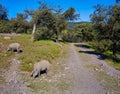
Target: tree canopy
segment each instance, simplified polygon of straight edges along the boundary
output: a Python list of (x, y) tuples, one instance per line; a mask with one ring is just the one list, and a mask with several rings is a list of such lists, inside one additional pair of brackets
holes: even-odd
[(6, 13), (8, 13), (7, 9), (2, 6), (2, 4), (0, 4), (0, 20), (8, 20), (8, 14)]
[[(97, 34), (97, 39), (99, 43), (98, 45), (103, 45), (102, 49), (103, 51), (106, 50), (112, 50), (114, 56), (116, 56), (116, 54), (119, 50), (120, 51), (119, 47), (120, 45), (120, 6), (115, 4), (114, 6), (104, 6), (98, 5), (94, 7), (95, 9), (94, 13), (91, 16), (91, 21), (92, 21), (94, 25), (94, 29), (96, 30)], [(101, 49), (100, 47), (102, 46), (98, 46), (99, 49)], [(105, 42), (106, 41), (108, 42)]]

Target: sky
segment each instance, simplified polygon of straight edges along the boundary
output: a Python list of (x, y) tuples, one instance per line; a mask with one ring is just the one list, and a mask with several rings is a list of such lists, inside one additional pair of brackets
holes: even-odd
[(77, 13), (80, 13), (80, 20), (78, 21), (90, 21), (89, 15), (93, 13), (94, 9), (93, 6), (98, 4), (105, 5), (113, 5), (115, 2), (115, 0), (0, 0), (0, 4), (1, 4), (6, 8), (8, 9), (8, 16), (9, 18), (13, 18), (16, 17), (17, 12), (18, 13), (23, 13), (25, 9), (34, 9), (34, 10), (38, 8), (39, 4), (38, 6), (38, 1), (46, 1), (49, 5), (57, 7), (58, 5), (62, 7), (64, 11), (65, 10), (69, 8), (69, 7), (73, 7), (75, 8)]

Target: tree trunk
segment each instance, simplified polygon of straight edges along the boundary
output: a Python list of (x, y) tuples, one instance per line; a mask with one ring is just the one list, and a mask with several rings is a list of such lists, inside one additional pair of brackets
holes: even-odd
[(58, 43), (59, 43), (58, 36), (56, 36), (55, 42)]
[(33, 27), (31, 39), (32, 43), (34, 40), (34, 35), (36, 28), (36, 24), (34, 24)]
[(116, 57), (116, 53), (117, 51), (116, 47), (116, 43), (113, 43), (113, 49), (112, 47), (113, 56)]
[(55, 42), (58, 43), (59, 43), (58, 34), (56, 32), (55, 38)]

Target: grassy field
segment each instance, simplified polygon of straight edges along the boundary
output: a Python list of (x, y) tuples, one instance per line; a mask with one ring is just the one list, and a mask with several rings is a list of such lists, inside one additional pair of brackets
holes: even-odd
[[(5, 70), (5, 71), (9, 69), (11, 62), (11, 60), (15, 58), (21, 61), (20, 65), (21, 75), (20, 74), (21, 79), (27, 86), (33, 90), (33, 94), (39, 94), (37, 93), (46, 94), (54, 94), (55, 91), (59, 93), (57, 94), (62, 94), (69, 86), (70, 80), (68, 80), (61, 75), (65, 75), (64, 72), (64, 67), (66, 66), (62, 66), (65, 64), (64, 60), (61, 59), (68, 55), (68, 45), (64, 43), (56, 43), (50, 40), (43, 40), (32, 42), (30, 40), (31, 36), (29, 35), (20, 35), (18, 36), (11, 36), (12, 39), (10, 40), (6, 40), (5, 41), (4, 36), (0, 36), (0, 74), (1, 72), (0, 79), (0, 84), (4, 84), (3, 81), (4, 81), (4, 77), (1, 75), (4, 74), (3, 70)], [(43, 59), (44, 59), (48, 60), (52, 65), (52, 68), (49, 76), (44, 75), (41, 77), (36, 79), (36, 80), (31, 77), (30, 76), (31, 71), (33, 70), (33, 66), (36, 61), (39, 61)], [(21, 48), (23, 52), (22, 52), (18, 54), (11, 52), (7, 52), (7, 48), (10, 43), (14, 43), (15, 42), (20, 43), (21, 47)], [(56, 90), (54, 91), (53, 92), (53, 87)]]
[(30, 35), (23, 35), (19, 36), (11, 36), (12, 39), (10, 40), (4, 40), (4, 38), (2, 35), (0, 38), (0, 44), (1, 42), (0, 51), (0, 68), (2, 68), (6, 69), (9, 65), (11, 59), (14, 58), (15, 58), (15, 54), (11, 52), (6, 52), (7, 48), (7, 47), (10, 43), (14, 43), (15, 42), (20, 43), (21, 47), (21, 48), (23, 52), (18, 55), (17, 58), (18, 59), (22, 61), (21, 68), (24, 71), (31, 71), (33, 66), (34, 62), (38, 61), (42, 59), (46, 59), (51, 62), (56, 59), (60, 57), (63, 53), (61, 52), (64, 52), (62, 48), (63, 44), (64, 45), (63, 43), (59, 44), (55, 43), (52, 41), (48, 40), (44, 40), (33, 42), (30, 41)]

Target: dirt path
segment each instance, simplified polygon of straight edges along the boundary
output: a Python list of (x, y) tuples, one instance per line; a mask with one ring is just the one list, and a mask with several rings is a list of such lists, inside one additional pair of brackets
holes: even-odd
[(71, 44), (70, 47), (70, 51), (71, 51), (70, 53), (68, 66), (70, 67), (71, 74), (74, 81), (73, 84), (74, 82), (74, 86), (73, 86), (74, 88), (70, 91), (66, 93), (68, 94), (106, 94), (106, 92), (100, 84), (95, 78), (92, 74), (85, 66), (86, 62), (81, 58), (79, 56), (74, 46), (74, 44)]
[(82, 44), (77, 44), (78, 47), (79, 45), (80, 52), (79, 50), (80, 55), (82, 53), (86, 55), (86, 57), (88, 57), (90, 61), (88, 62), (91, 64), (97, 64), (101, 66), (101, 69), (105, 71), (109, 76), (116, 77), (119, 79), (120, 79), (120, 71), (118, 70), (117, 70), (111, 66), (107, 64), (104, 60), (104, 55), (101, 54), (91, 50), (89, 48), (85, 47), (85, 45), (81, 43)]
[(11, 65), (9, 69), (6, 73), (5, 79), (8, 85), (6, 86), (1, 87), (3, 88), (1, 92), (0, 93), (1, 94), (30, 94), (29, 90), (28, 89), (20, 79), (19, 75), (20, 76), (19, 64), (20, 66), (20, 61), (15, 59), (15, 58), (11, 61)]

